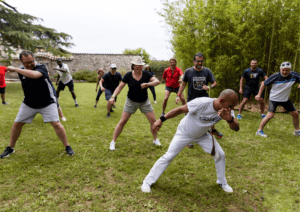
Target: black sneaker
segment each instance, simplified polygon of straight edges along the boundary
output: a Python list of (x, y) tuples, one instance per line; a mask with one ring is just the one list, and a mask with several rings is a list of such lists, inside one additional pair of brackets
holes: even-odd
[(11, 154), (15, 152), (14, 149), (9, 146), (7, 147), (6, 147), (5, 151), (2, 153), (0, 157), (2, 158), (7, 157)]
[(114, 112), (114, 110), (110, 109), (110, 112)]
[(215, 135), (220, 138), (224, 135), (215, 129), (213, 130), (211, 130), (211, 132), (214, 136)]
[(98, 107), (96, 106), (98, 105), (94, 105), (94, 108)]
[(65, 150), (68, 155), (71, 156), (75, 154), (76, 153), (72, 150), (71, 146), (66, 146)]
[(107, 113), (107, 118), (110, 118), (110, 113)]
[(192, 144), (187, 145), (188, 148), (193, 148), (195, 146)]
[(79, 107), (79, 105), (77, 104), (75, 104), (75, 107)]
[(2, 102), (2, 105), (10, 105), (6, 102)]
[(116, 108), (115, 104), (114, 106), (113, 104), (113, 108)]

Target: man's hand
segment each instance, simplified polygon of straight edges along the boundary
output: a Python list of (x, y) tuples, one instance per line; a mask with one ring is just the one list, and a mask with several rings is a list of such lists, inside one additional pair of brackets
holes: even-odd
[[(258, 102), (259, 101), (261, 97), (260, 95), (256, 95), (255, 98)], [(298, 88), (299, 88), (299, 87), (298, 86)]]
[(12, 66), (8, 66), (7, 69), (7, 70), (11, 72), (15, 72), (15, 70), (16, 68)]
[(210, 89), (208, 86), (204, 85), (203, 84), (203, 88), (202, 86), (203, 90), (207, 90), (206, 91)]
[(180, 97), (178, 95), (175, 100), (175, 103), (178, 105), (180, 101)]
[(243, 89), (241, 88), (239, 91), (240, 95), (241, 94), (243, 93)]
[(108, 102), (109, 104), (114, 105), (115, 103), (115, 97), (114, 99), (113, 97), (109, 99)]
[(300, 89), (300, 83), (299, 86), (296, 88)]
[(141, 86), (142, 89), (146, 88), (150, 85), (147, 83), (142, 83)]
[(219, 116), (223, 119), (227, 121), (231, 121), (232, 118), (231, 114), (231, 112), (230, 108), (225, 109), (227, 108), (222, 108), (222, 109), (218, 111), (218, 116)]
[(152, 126), (152, 130), (155, 130), (153, 131), (158, 132), (162, 125), (162, 123), (161, 119), (160, 119), (156, 120), (156, 121)]
[(95, 90), (97, 93), (97, 88)]
[(106, 89), (103, 87), (101, 87), (101, 91), (105, 91)]

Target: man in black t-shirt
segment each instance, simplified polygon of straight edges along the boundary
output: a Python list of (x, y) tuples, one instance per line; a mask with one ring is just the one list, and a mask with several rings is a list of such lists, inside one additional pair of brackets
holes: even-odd
[(20, 59), (23, 64), (20, 68), (16, 68), (11, 66), (8, 67), (8, 71), (13, 72), (17, 72), (21, 81), (25, 97), (23, 102), (20, 108), (14, 124), (11, 131), (11, 136), (9, 145), (1, 155), (1, 158), (8, 157), (12, 153), (14, 153), (14, 147), (25, 123), (31, 123), (37, 113), (41, 114), (45, 123), (50, 122), (59, 138), (60, 138), (66, 149), (67, 154), (71, 156), (75, 153), (70, 146), (68, 142), (66, 137), (66, 133), (63, 126), (59, 121), (55, 92), (53, 85), (49, 78), (48, 72), (45, 66), (41, 64), (36, 63), (33, 57), (32, 52), (26, 50), (21, 52)]
[[(107, 101), (110, 100), (113, 93), (118, 86), (120, 82), (121, 80), (122, 82), (122, 77), (120, 73), (116, 71), (116, 67), (117, 68), (115, 64), (111, 64), (110, 69), (112, 70), (109, 72), (104, 74), (100, 82), (100, 89), (105, 92), (106, 99)], [(112, 110), (112, 106), (108, 101), (107, 104), (107, 118), (111, 117), (110, 116), (110, 112), (115, 112)], [(116, 96), (115, 99), (116, 101)]]
[[(262, 69), (258, 68), (257, 67), (258, 63), (256, 59), (253, 59), (250, 64), (251, 68), (246, 69), (243, 74), (240, 81), (240, 88), (239, 92), (243, 95), (243, 99), (240, 105), (239, 110), (239, 114), (237, 115), (237, 119), (242, 119), (241, 115), (243, 108), (246, 103), (248, 99), (250, 99), (252, 93), (254, 97), (258, 94), (259, 90), (259, 82), (260, 78), (268, 79), (268, 78)], [(264, 110), (265, 106), (264, 99), (264, 94), (262, 94), (260, 100), (259, 99), (261, 114), (261, 118), (265, 118)], [(244, 79), (246, 80), (246, 85), (244, 90), (244, 92), (242, 88)]]

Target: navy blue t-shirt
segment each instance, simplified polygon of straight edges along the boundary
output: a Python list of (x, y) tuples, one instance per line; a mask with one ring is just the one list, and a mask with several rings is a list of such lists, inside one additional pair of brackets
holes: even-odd
[(242, 76), (242, 77), (246, 79), (246, 87), (256, 89), (260, 88), (259, 87), (260, 76), (263, 79), (266, 75), (262, 69), (258, 68), (257, 67), (255, 71), (250, 70), (252, 69), (250, 68), (249, 68), (245, 70)]
[(185, 71), (185, 72), (183, 80), (184, 82), (188, 82), (189, 83), (188, 94), (188, 100), (186, 101), (190, 101), (198, 97), (208, 97), (206, 90), (203, 90), (203, 85), (205, 85), (207, 86), (209, 82), (212, 83), (215, 81), (215, 78), (210, 69), (209, 69), (205, 67), (200, 71), (196, 71), (193, 66), (190, 68)]
[[(34, 69), (35, 71), (39, 71), (42, 75), (43, 76), (37, 79), (34, 79), (26, 77), (20, 74), (18, 74), (21, 81), (22, 86), (24, 93), (24, 104), (25, 104), (29, 107), (36, 109), (47, 107), (49, 105), (56, 102), (56, 98), (53, 85), (49, 77), (47, 69), (44, 65), (40, 64), (37, 63)], [(21, 66), (20, 69), (25, 69), (24, 66)]]
[(115, 75), (112, 75), (111, 72), (107, 72), (109, 73), (105, 73), (102, 78), (104, 79), (104, 82), (103, 86), (105, 89), (109, 89), (111, 92), (115, 92), (114, 91), (118, 86), (120, 82), (121, 80), (122, 82), (122, 77), (120, 73), (118, 72), (115, 73)]
[(129, 90), (127, 95), (130, 100), (134, 102), (138, 102), (140, 103), (145, 101), (148, 99), (148, 95), (147, 88), (142, 89), (141, 86), (141, 84), (146, 83), (148, 83), (152, 77), (152, 75), (147, 71), (142, 71), (142, 76), (140, 80), (138, 81), (133, 78), (132, 71), (127, 73), (126, 73), (122, 81), (127, 84), (128, 84)]

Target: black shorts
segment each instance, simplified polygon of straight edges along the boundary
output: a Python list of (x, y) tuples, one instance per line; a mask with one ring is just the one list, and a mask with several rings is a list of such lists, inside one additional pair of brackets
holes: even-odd
[[(254, 97), (258, 94), (259, 90), (259, 88), (256, 88), (252, 89), (254, 88), (245, 87), (243, 94), (243, 97), (249, 99), (251, 96), (252, 93)], [(264, 90), (261, 96), (261, 98), (264, 98)]]
[(277, 106), (281, 105), (283, 107), (289, 112), (296, 111), (296, 109), (293, 104), (290, 100), (290, 98), (288, 101), (284, 102), (278, 102), (269, 100), (269, 107), (268, 111), (271, 112), (275, 113)]
[(5, 89), (6, 87), (2, 88), (0, 88), (0, 94), (4, 94), (5, 93)]
[[(107, 102), (110, 98), (111, 100), (111, 97), (114, 91), (112, 91), (108, 89), (104, 88), (107, 89), (103, 92), (105, 92), (105, 95)], [(117, 100), (117, 96), (115, 96), (115, 103)]]
[(167, 86), (166, 85), (165, 90), (169, 90), (167, 91), (172, 92), (178, 93), (179, 89), (179, 87), (175, 88), (174, 88)]
[(65, 88), (65, 86), (68, 86), (70, 92), (73, 91), (74, 91), (74, 87), (73, 80), (72, 80), (66, 84), (64, 84), (60, 81), (59, 80), (58, 88), (56, 89), (61, 90), (63, 91)]

